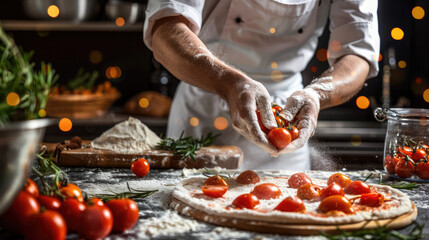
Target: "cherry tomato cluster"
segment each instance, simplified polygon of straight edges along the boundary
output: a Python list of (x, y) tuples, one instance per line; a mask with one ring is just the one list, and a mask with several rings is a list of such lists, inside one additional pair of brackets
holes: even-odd
[(79, 187), (71, 183), (64, 185), (59, 184), (59, 191), (62, 196), (58, 195), (45, 195), (41, 194), (37, 185), (33, 180), (27, 179), (25, 186), (19, 193), (9, 208), (0, 217), (0, 225), (6, 230), (14, 234), (24, 235), (26, 239), (65, 239), (68, 232), (76, 232), (82, 237), (86, 239), (100, 239), (105, 237), (112, 232), (122, 232), (132, 227), (137, 222), (139, 215), (139, 211), (136, 203), (130, 199), (114, 199), (105, 203), (101, 200), (97, 198), (89, 199), (85, 201)]
[[(340, 173), (336, 173), (328, 177), (327, 186), (323, 187), (317, 185), (312, 182), (311, 178), (304, 173), (295, 173), (288, 180), (289, 187), (297, 189), (297, 195), (287, 197), (278, 204), (273, 210), (288, 212), (306, 212), (304, 201), (321, 201), (318, 208), (319, 212), (335, 215), (351, 214), (355, 212), (354, 206), (355, 200), (359, 199), (358, 204), (363, 206), (378, 207), (382, 205), (385, 200), (384, 195), (377, 192), (364, 182), (357, 180), (353, 181), (346, 175)], [(260, 205), (260, 200), (264, 200), (280, 198), (283, 195), (281, 189), (273, 183), (264, 183), (258, 184), (260, 179), (257, 173), (251, 170), (246, 170), (236, 177), (237, 183), (243, 184), (257, 184), (252, 191), (242, 194), (235, 198), (231, 205), (235, 209), (257, 209)], [(201, 189), (206, 196), (216, 198), (221, 197), (228, 191), (229, 185), (227, 181), (219, 175), (214, 175), (207, 179)], [(349, 200), (345, 195), (355, 195)]]
[(262, 131), (266, 134), (269, 141), (272, 145), (279, 149), (282, 149), (289, 145), (291, 141), (296, 140), (299, 136), (299, 131), (295, 125), (280, 118), (279, 113), (283, 110), (280, 106), (273, 104), (272, 109), (273, 114), (277, 123), (277, 128), (269, 129), (264, 126), (262, 122), (260, 114), (260, 110), (256, 110), (259, 125)]
[(429, 164), (428, 160), (429, 146), (421, 142), (414, 145), (406, 144), (396, 147), (393, 153), (387, 154), (384, 160), (384, 167), (386, 171), (397, 176), (401, 178), (409, 178), (413, 176), (416, 176), (421, 179), (425, 180), (429, 180)]

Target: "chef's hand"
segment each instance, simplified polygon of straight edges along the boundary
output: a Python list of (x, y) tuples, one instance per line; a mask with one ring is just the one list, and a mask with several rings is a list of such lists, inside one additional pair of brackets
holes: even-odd
[(271, 109), (271, 98), (266, 89), (261, 83), (248, 78), (243, 81), (238, 81), (230, 87), (228, 96), (226, 99), (229, 105), (231, 118), (234, 129), (242, 135), (248, 140), (256, 144), (273, 156), (278, 156), (278, 150), (268, 142), (266, 135), (259, 126), (256, 111), (260, 110), (261, 119), (265, 127), (269, 129), (277, 127), (277, 125)]
[(315, 90), (310, 87), (307, 87), (292, 94), (287, 100), (283, 110), (280, 114), (281, 117), (290, 122), (294, 119), (297, 124), (297, 128), (299, 129), (299, 137), (291, 142), (286, 148), (279, 150), (279, 154), (290, 152), (292, 152), (302, 147), (314, 133), (317, 123), (318, 116), (320, 109), (320, 95)]

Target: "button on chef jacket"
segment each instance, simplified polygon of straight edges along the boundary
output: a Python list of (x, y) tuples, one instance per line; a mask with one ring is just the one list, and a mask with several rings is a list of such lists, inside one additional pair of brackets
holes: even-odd
[[(164, 17), (181, 15), (187, 18), (191, 24), (190, 29), (199, 36), (213, 54), (224, 61), (246, 73), (251, 78), (262, 83), (271, 95), (272, 101), (284, 107), (286, 98), (295, 91), (303, 88), (301, 74), (316, 51), (317, 42), (329, 20), (330, 39), (328, 49), (329, 54), (328, 59), (330, 65), (334, 64), (340, 57), (349, 54), (357, 55), (367, 60), (370, 66), (369, 78), (376, 76), (378, 72), (379, 39), (376, 0), (227, 0), (149, 0), (147, 7), (144, 28), (144, 42), (151, 50), (152, 42), (151, 32), (155, 21)], [(310, 157), (308, 144), (293, 153), (283, 154), (276, 158), (272, 157), (263, 150), (234, 131), (230, 120), (228, 104), (217, 95), (185, 83), (181, 82), (176, 90), (168, 122), (167, 137), (178, 138), (183, 130), (186, 136), (200, 137), (210, 132), (222, 134), (214, 144), (223, 145), (237, 145), (243, 150), (244, 158), (242, 169), (280, 169), (303, 170), (310, 168)], [(228, 122), (226, 127), (222, 122), (225, 118)]]

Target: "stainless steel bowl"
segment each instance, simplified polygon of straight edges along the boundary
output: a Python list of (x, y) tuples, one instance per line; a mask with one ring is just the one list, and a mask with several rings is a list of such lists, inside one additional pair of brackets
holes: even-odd
[[(87, 20), (92, 19), (98, 15), (100, 10), (100, 0), (23, 0), (23, 7), (24, 11), (30, 18), (37, 19), (45, 20), (50, 19), (54, 19), (72, 21), (78, 22)], [(59, 9), (59, 13), (58, 17), (54, 18), (50, 17), (47, 13), (47, 8), (52, 5), (56, 5)]]
[(52, 119), (38, 119), (19, 122), (16, 122), (4, 127), (0, 127), (0, 151), (1, 155), (0, 162), (0, 216), (8, 207), (14, 198), (23, 186), (25, 181), (27, 178), (31, 168), (35, 154), (44, 135), (46, 127), (54, 122)]
[(132, 24), (143, 21), (146, 8), (146, 4), (138, 2), (124, 1), (115, 0), (111, 0), (106, 3), (105, 8), (106, 16), (112, 20), (114, 20), (120, 17), (124, 18), (125, 22), (125, 23)]

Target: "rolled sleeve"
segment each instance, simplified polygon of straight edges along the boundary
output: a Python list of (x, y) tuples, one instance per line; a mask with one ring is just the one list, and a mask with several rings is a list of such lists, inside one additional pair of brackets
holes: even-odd
[(370, 70), (367, 78), (375, 77), (378, 73), (378, 59), (380, 48), (380, 39), (378, 31), (377, 5), (377, 1), (371, 0), (337, 0), (332, 3), (330, 15), (330, 31), (331, 31), (329, 47), (329, 62), (332, 66), (340, 57), (350, 54), (357, 55), (365, 59), (370, 64)]
[(146, 45), (149, 49), (152, 49), (152, 32), (153, 26), (156, 20), (166, 17), (172, 16), (176, 16), (181, 15), (185, 17), (189, 20), (191, 24), (190, 28), (194, 33), (198, 34), (201, 28), (202, 20), (202, 12), (204, 4), (204, 0), (149, 0), (145, 14), (145, 19), (143, 33), (143, 38)]

